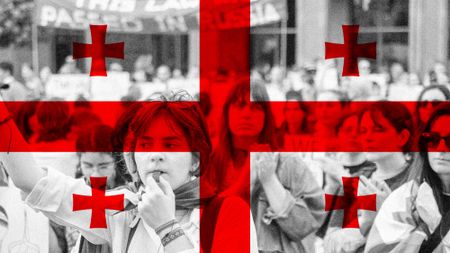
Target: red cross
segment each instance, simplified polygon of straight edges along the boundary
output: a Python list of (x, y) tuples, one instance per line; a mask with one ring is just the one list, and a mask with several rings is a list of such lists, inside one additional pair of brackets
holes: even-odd
[(340, 58), (344, 57), (344, 63), (342, 76), (359, 76), (358, 63), (358, 57), (362, 57), (367, 58), (376, 59), (376, 44), (375, 42), (363, 44), (357, 44), (359, 29), (359, 25), (342, 25), (343, 32), (344, 36), (344, 43), (340, 44), (325, 42), (325, 59)]
[(92, 44), (88, 44), (73, 42), (73, 58), (76, 59), (91, 57), (92, 61), (90, 73), (90, 76), (107, 76), (105, 58), (107, 57), (124, 59), (124, 42), (115, 43), (109, 44), (105, 44), (105, 39), (106, 35), (107, 25), (90, 25), (90, 29), (92, 40)]
[[(342, 177), (344, 189), (344, 195), (340, 196), (325, 194), (325, 211), (330, 211), (334, 210), (343, 209), (344, 211), (343, 228), (359, 228), (358, 216), (357, 211), (360, 209), (365, 210), (376, 211), (376, 194), (361, 196), (356, 195), (358, 191), (359, 177)], [(335, 204), (334, 201), (332, 201), (336, 198)]]
[(105, 228), (107, 227), (105, 214), (105, 210), (108, 209), (120, 211), (124, 210), (124, 194), (122, 194), (111, 196), (105, 196), (105, 192), (107, 179), (106, 177), (90, 177), (91, 186), (92, 190), (92, 196), (87, 196), (83, 195), (73, 194), (73, 211), (87, 210), (90, 209), (92, 210), (90, 228)]

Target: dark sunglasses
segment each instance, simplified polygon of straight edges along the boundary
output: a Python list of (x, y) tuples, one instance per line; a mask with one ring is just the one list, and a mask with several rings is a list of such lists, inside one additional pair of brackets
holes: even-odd
[(450, 135), (444, 137), (436, 133), (430, 132), (432, 133), (423, 133), (422, 136), (423, 140), (427, 143), (427, 147), (433, 149), (438, 147), (440, 143), (441, 139), (443, 139), (447, 148), (450, 149)]
[(440, 105), (443, 101), (437, 100), (433, 100), (431, 101), (420, 101), (419, 103), (419, 107), (424, 108), (428, 107), (430, 105), (433, 107), (431, 108), (435, 108)]

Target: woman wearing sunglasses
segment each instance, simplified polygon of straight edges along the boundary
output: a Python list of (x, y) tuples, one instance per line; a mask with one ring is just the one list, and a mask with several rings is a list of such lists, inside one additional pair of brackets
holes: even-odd
[(450, 130), (450, 105), (446, 103), (438, 107), (426, 123), (425, 127), (419, 139), (419, 156), (411, 171), (410, 181), (396, 190), (387, 198), (377, 216), (367, 241), (365, 252), (369, 253), (382, 252), (393, 252), (431, 253), (450, 252), (450, 233), (448, 233), (450, 226)]
[[(207, 222), (201, 223), (206, 229), (202, 233), (202, 241), (200, 242), (200, 211), (214, 196), (214, 190), (209, 190), (208, 181), (202, 180), (202, 190), (200, 194), (200, 172), (204, 173), (209, 166), (208, 162), (211, 146), (203, 116), (198, 104), (180, 101), (180, 95), (166, 101), (147, 103), (137, 110), (130, 123), (126, 137), (123, 141), (125, 151), (124, 158), (137, 192), (121, 189), (107, 195), (125, 194), (125, 212), (107, 212), (106, 229), (90, 229), (91, 211), (73, 212), (72, 194), (91, 195), (93, 190), (82, 180), (77, 180), (50, 169), (42, 169), (38, 166), (30, 153), (0, 153), (0, 159), (5, 165), (14, 183), (27, 194), (26, 203), (35, 209), (40, 211), (50, 218), (68, 226), (76, 227), (93, 246), (85, 252), (170, 252), (237, 252), (250, 241), (248, 236), (239, 236), (241, 231), (249, 227), (249, 210), (244, 201), (231, 197), (223, 200), (214, 222), (215, 226), (209, 228)], [(6, 107), (0, 102), (0, 143), (2, 150), (6, 150), (10, 142), (2, 140), (12, 140), (12, 145), (24, 145), (18, 134), (15, 125), (10, 121)], [(204, 235), (210, 241), (205, 244)], [(99, 249), (96, 245), (105, 245)]]
[(419, 126), (423, 126), (427, 121), (434, 110), (438, 105), (444, 101), (450, 100), (450, 91), (447, 86), (441, 85), (432, 85), (425, 88), (420, 94), (418, 98), (419, 103), (417, 103), (416, 112), (418, 123)]

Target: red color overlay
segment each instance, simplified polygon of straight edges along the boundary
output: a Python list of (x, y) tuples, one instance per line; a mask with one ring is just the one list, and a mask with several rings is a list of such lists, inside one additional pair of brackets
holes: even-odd
[[(376, 194), (361, 196), (356, 195), (358, 191), (359, 177), (342, 177), (344, 190), (344, 196), (338, 196), (327, 194), (325, 194), (325, 211), (329, 211), (343, 209), (344, 211), (343, 228), (359, 228), (358, 215), (358, 209), (376, 211)], [(336, 202), (334, 203), (333, 201), (336, 197)]]
[(91, 219), (90, 228), (107, 228), (106, 218), (105, 213), (106, 209), (121, 211), (124, 209), (124, 194), (121, 194), (113, 196), (105, 196), (105, 192), (107, 179), (106, 177), (90, 177), (90, 179), (92, 190), (92, 196), (87, 196), (83, 195), (73, 194), (73, 211), (78, 211), (92, 209), (92, 214)]
[(90, 72), (90, 76), (107, 76), (105, 58), (108, 57), (115, 58), (124, 59), (124, 42), (115, 43), (109, 44), (105, 44), (105, 39), (106, 35), (107, 25), (90, 25), (91, 34), (92, 40), (92, 44), (86, 44), (74, 42), (73, 45), (73, 58), (78, 59), (92, 57), (92, 63)]
[(358, 57), (363, 57), (367, 58), (376, 59), (376, 43), (358, 44), (359, 25), (344, 25), (342, 26), (344, 38), (344, 43), (340, 44), (325, 42), (325, 59), (344, 58), (344, 64), (342, 76), (359, 76), (358, 63)]

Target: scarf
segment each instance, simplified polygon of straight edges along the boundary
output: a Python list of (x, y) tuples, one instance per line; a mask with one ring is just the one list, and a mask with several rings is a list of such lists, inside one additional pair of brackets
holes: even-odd
[[(196, 178), (184, 184), (174, 190), (176, 206), (176, 209), (194, 209), (203, 207), (206, 204), (215, 196), (214, 188), (206, 182), (202, 182), (202, 194), (200, 191), (200, 178)], [(108, 253), (112, 252), (110, 245), (96, 245), (91, 243), (83, 237), (81, 237), (79, 253)], [(115, 190), (124, 188), (137, 193), (133, 197), (129, 198), (125, 195), (128, 203), (125, 206), (124, 210), (116, 213), (114, 215), (120, 212), (126, 211), (137, 212), (137, 204), (135, 196), (143, 193), (143, 187), (141, 186), (138, 191), (135, 189), (139, 188), (134, 184), (115, 188)], [(134, 221), (139, 217), (136, 217), (133, 222), (137, 226), (138, 222)], [(131, 234), (128, 239), (128, 245), (131, 241)]]

